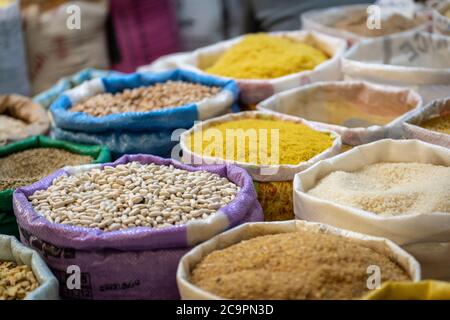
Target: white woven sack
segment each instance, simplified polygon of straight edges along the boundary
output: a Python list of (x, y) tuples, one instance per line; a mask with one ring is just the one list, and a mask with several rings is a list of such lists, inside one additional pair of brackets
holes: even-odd
[(450, 37), (422, 32), (408, 32), (386, 37), (362, 41), (350, 49), (342, 59), (342, 70), (345, 80), (364, 80), (378, 83), (411, 88), (417, 91), (422, 97), (425, 104), (435, 99), (448, 96), (450, 89)]
[[(223, 158), (204, 156), (196, 153), (188, 147), (187, 141), (189, 136), (198, 130), (205, 130), (210, 127), (225, 122), (251, 118), (274, 119), (302, 124), (312, 127), (306, 120), (282, 114), (275, 114), (267, 112), (255, 112), (244, 112), (226, 115), (207, 120), (197, 124), (190, 129), (182, 133), (180, 139), (180, 147), (183, 152), (182, 159), (183, 163), (194, 165), (205, 164), (235, 164), (247, 170), (254, 180), (263, 182), (268, 181), (288, 181), (293, 180), (295, 174), (311, 166), (315, 163), (323, 159), (331, 157), (339, 153), (342, 144), (340, 136), (336, 133), (332, 131), (324, 129), (315, 129), (319, 131), (330, 133), (334, 139), (332, 146), (321, 153), (306, 161), (295, 165), (289, 165), (285, 164), (277, 165), (257, 165), (238, 161), (224, 160)], [(279, 150), (280, 154), (284, 150)]]
[[(388, 86), (371, 84), (366, 82), (354, 81), (340, 81), (338, 82), (320, 82), (293, 89), (277, 94), (258, 104), (256, 108), (262, 111), (269, 111), (299, 117), (307, 120), (316, 128), (334, 131), (340, 134), (343, 143), (350, 145), (358, 145), (386, 138), (400, 138), (403, 120), (410, 115), (418, 114), (422, 105), (422, 100), (419, 94), (411, 90)], [(390, 119), (386, 125), (375, 125), (381, 116), (383, 120)]]
[(432, 20), (433, 32), (436, 33), (448, 36), (450, 36), (450, 18), (443, 14), (448, 11), (446, 10), (450, 10), (450, 1), (446, 0), (448, 1), (443, 1), (433, 12), (432, 16), (433, 16)]
[[(268, 33), (275, 36), (282, 36), (312, 44), (329, 55), (330, 59), (322, 63), (312, 70), (300, 72), (273, 79), (236, 79), (240, 88), (240, 98), (243, 104), (252, 104), (260, 102), (275, 93), (296, 87), (300, 85), (318, 81), (324, 81), (337, 80), (341, 79), (340, 62), (340, 58), (346, 50), (346, 44), (343, 40), (315, 32), (303, 31), (289, 31)], [(171, 55), (166, 58), (162, 58), (157, 60), (154, 65), (143, 66), (138, 69), (140, 71), (149, 71), (160, 70), (165, 67), (170, 68), (177, 67), (201, 73), (205, 73), (203, 70), (211, 66), (223, 53), (242, 40), (243, 36), (224, 41), (198, 49), (187, 54)]]
[(387, 139), (356, 147), (349, 151), (333, 158), (321, 161), (307, 170), (296, 175), (294, 181), (294, 210), (296, 218), (310, 221), (319, 222), (354, 231), (390, 239), (417, 258), (421, 264), (424, 278), (432, 278), (446, 280), (450, 280), (450, 213), (434, 213), (418, 215), (403, 215), (388, 217), (382, 217), (370, 212), (310, 196), (306, 192), (315, 186), (320, 179), (337, 170), (348, 171), (355, 171), (367, 165), (383, 162), (411, 162), (450, 166), (450, 150), (448, 149), (416, 140), (395, 140)]
[(48, 268), (44, 261), (37, 252), (22, 245), (15, 237), (4, 235), (0, 235), (0, 261), (13, 261), (20, 265), (24, 264), (30, 266), (36, 278), (40, 284), (38, 288), (27, 294), (24, 300), (55, 300), (59, 299), (58, 281)]
[(207, 241), (197, 246), (184, 255), (179, 263), (177, 271), (177, 282), (180, 293), (182, 299), (187, 300), (197, 299), (206, 300), (216, 300), (221, 298), (198, 287), (190, 282), (190, 276), (192, 271), (199, 262), (210, 253), (216, 250), (223, 249), (240, 242), (246, 240), (259, 236), (274, 234), (293, 232), (303, 230), (336, 235), (342, 237), (354, 239), (370, 247), (377, 252), (388, 256), (399, 264), (409, 275), (413, 281), (419, 281), (421, 278), (421, 269), (417, 260), (391, 241), (387, 239), (370, 236), (345, 230), (322, 224), (296, 220), (297, 221), (273, 222), (247, 223), (228, 231), (218, 235)]

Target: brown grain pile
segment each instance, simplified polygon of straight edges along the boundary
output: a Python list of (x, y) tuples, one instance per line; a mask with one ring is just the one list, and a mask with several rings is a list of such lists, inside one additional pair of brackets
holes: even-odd
[(31, 184), (59, 169), (65, 166), (69, 166), (91, 163), (93, 159), (89, 156), (75, 154), (61, 149), (53, 148), (34, 148), (12, 154), (6, 157), (0, 158), (0, 190), (12, 189)]
[(69, 111), (76, 112), (84, 112), (97, 117), (104, 116), (111, 114), (129, 112), (142, 112), (180, 106), (210, 98), (218, 94), (221, 88), (217, 87), (213, 87), (192, 83), (180, 81), (168, 81), (164, 83), (158, 83), (151, 86), (125, 90), (116, 94), (106, 93), (96, 95), (84, 101), (73, 106)]
[(407, 273), (397, 264), (385, 256), (368, 247), (361, 244), (354, 240), (333, 235), (306, 231), (302, 231), (257, 237), (211, 253), (202, 260), (193, 271), (191, 279), (194, 284), (209, 292), (224, 298), (235, 299), (349, 299), (360, 298), (368, 290), (366, 285), (369, 275), (367, 271), (368, 266), (373, 265), (379, 266), (381, 270), (381, 281), (394, 280), (409, 280)]
[(30, 292), (36, 289), (39, 285), (39, 284), (30, 267), (26, 265), (18, 265), (14, 262), (8, 261), (0, 261), (0, 300), (12, 300), (23, 299)]

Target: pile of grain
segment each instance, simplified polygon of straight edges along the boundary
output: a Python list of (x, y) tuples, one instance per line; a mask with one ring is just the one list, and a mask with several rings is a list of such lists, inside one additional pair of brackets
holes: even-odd
[(449, 115), (432, 118), (422, 123), (421, 126), (422, 127), (426, 129), (442, 133), (449, 134), (450, 134), (450, 114), (447, 114)]
[(194, 269), (191, 280), (196, 285), (207, 291), (222, 297), (232, 299), (346, 299), (359, 298), (368, 290), (367, 285), (368, 274), (366, 269), (371, 265), (379, 266), (381, 270), (381, 281), (396, 280), (409, 280), (408, 275), (401, 267), (387, 257), (366, 246), (354, 240), (334, 235), (304, 231), (262, 236), (238, 243), (225, 249), (215, 251), (206, 256)]
[(7, 115), (0, 114), (0, 142), (4, 140), (6, 140), (10, 137), (14, 136), (18, 137), (22, 137), (26, 136), (27, 130), (27, 123), (19, 119), (14, 118)]
[(415, 163), (379, 163), (366, 166), (358, 171), (352, 172), (335, 171), (322, 179), (315, 187), (308, 191), (308, 194), (320, 198), (341, 204), (354, 207), (383, 216), (389, 216), (411, 214), (424, 214), (436, 212), (450, 213), (450, 167), (429, 164)]

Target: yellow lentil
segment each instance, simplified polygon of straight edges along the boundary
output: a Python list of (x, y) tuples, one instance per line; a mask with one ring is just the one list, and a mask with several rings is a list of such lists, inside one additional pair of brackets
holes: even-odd
[(299, 123), (269, 119), (253, 119), (243, 119), (221, 123), (193, 133), (188, 138), (188, 145), (193, 152), (205, 156), (222, 158), (230, 160), (263, 165), (290, 164), (294, 165), (308, 160), (332, 146), (333, 138), (329, 133), (319, 132), (303, 124)]
[(426, 129), (443, 133), (450, 134), (450, 114), (449, 114), (445, 116), (436, 117), (428, 120), (421, 124), (422, 127)]
[(244, 37), (242, 41), (235, 45), (227, 51), (210, 67), (205, 71), (212, 74), (240, 79), (268, 79), (275, 78), (302, 71), (314, 69), (319, 64), (328, 59), (327, 55), (323, 52), (305, 43), (297, 41), (284, 37), (271, 36), (266, 34), (252, 34)]

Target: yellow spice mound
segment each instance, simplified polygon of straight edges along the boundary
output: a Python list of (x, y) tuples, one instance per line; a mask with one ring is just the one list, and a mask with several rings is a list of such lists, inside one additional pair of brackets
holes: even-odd
[(319, 64), (328, 59), (325, 53), (309, 45), (288, 38), (271, 36), (264, 34), (249, 35), (222, 55), (206, 72), (217, 75), (240, 79), (268, 79), (275, 78), (302, 71), (314, 69)]
[(450, 134), (450, 114), (447, 114), (449, 115), (438, 117), (436, 117), (428, 120), (421, 124), (422, 127), (426, 129), (443, 133), (448, 134)]
[(196, 132), (188, 138), (188, 144), (193, 152), (204, 156), (215, 157), (236, 161), (258, 164), (270, 165), (279, 164), (298, 164), (308, 160), (332, 146), (333, 138), (329, 133), (320, 132), (302, 124), (285, 121), (258, 119), (243, 119), (234, 121), (225, 122)]

